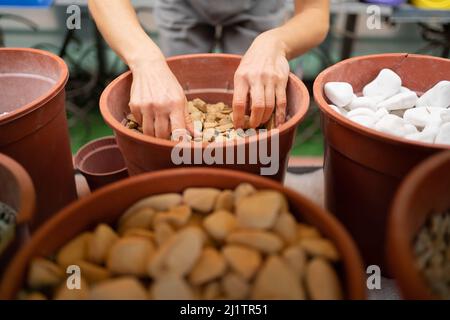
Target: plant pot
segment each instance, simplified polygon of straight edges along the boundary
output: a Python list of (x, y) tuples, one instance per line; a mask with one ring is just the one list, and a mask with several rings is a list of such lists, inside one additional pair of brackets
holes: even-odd
[(450, 150), (431, 157), (413, 169), (403, 181), (393, 201), (389, 218), (386, 248), (388, 256), (389, 269), (395, 278), (402, 294), (405, 299), (440, 299), (435, 295), (433, 295), (420, 271), (416, 265), (413, 247), (414, 241), (419, 231), (429, 216), (450, 209)]
[(7, 112), (9, 113), (0, 117), (0, 152), (10, 156), (22, 165), (30, 175), (36, 189), (37, 199), (37, 213), (32, 223), (33, 227), (38, 226), (54, 213), (70, 202), (76, 199), (72, 160), (65, 109), (65, 96), (64, 87), (68, 78), (68, 69), (63, 60), (55, 55), (44, 51), (33, 49), (0, 48), (0, 91), (2, 95), (0, 102), (0, 113)]
[[(171, 152), (178, 143), (137, 133), (125, 127), (121, 123), (125, 115), (130, 112), (128, 107), (132, 77), (131, 72), (127, 72), (116, 79), (105, 89), (100, 100), (100, 110), (105, 121), (114, 131), (119, 146), (125, 159), (130, 175), (134, 175), (145, 172), (176, 167), (177, 163), (171, 156)], [(268, 167), (260, 157), (253, 163), (249, 157), (250, 146), (256, 146), (267, 145), (269, 150), (273, 139), (279, 138), (279, 151), (274, 150), (272, 155), (278, 162), (278, 170), (268, 177), (281, 181), (284, 176), (290, 150), (293, 144), (296, 128), (307, 112), (309, 101), (309, 95), (305, 85), (291, 73), (287, 88), (287, 113), (291, 118), (279, 128), (279, 135), (275, 136), (274, 129), (264, 137), (254, 136), (241, 141), (227, 143), (221, 150), (225, 154), (233, 148), (235, 155), (232, 162), (224, 161), (232, 164), (220, 164), (216, 162), (211, 166), (245, 171), (261, 175), (261, 167)], [(209, 103), (223, 102), (230, 105), (232, 104), (234, 74), (240, 62), (240, 56), (224, 54), (195, 54), (173, 57), (167, 60), (169, 66), (184, 89), (188, 99), (200, 98)], [(207, 143), (196, 145), (189, 143), (184, 143), (182, 147), (184, 151), (193, 155), (195, 150), (202, 152), (208, 147)], [(245, 151), (245, 164), (238, 164), (236, 156), (239, 147), (243, 147)], [(185, 161), (183, 166), (207, 166), (204, 160), (195, 165), (193, 159), (190, 164)]]
[(10, 259), (26, 242), (29, 238), (29, 225), (33, 218), (35, 207), (35, 191), (30, 177), (24, 169), (16, 162), (12, 159), (0, 153), (0, 202), (6, 204), (16, 212), (15, 229), (14, 239), (10, 243), (0, 257), (0, 275)]
[(326, 206), (332, 212), (343, 222), (355, 239), (367, 265), (375, 264), (381, 266), (383, 273), (387, 273), (384, 267), (384, 255), (387, 217), (392, 198), (400, 183), (408, 172), (416, 165), (434, 153), (450, 148), (450, 146), (426, 144), (388, 135), (360, 125), (333, 111), (329, 106), (323, 91), (324, 84), (330, 81), (343, 81), (351, 83), (356, 93), (361, 92), (364, 85), (373, 80), (382, 68), (390, 68), (400, 76), (405, 86), (421, 94), (440, 80), (448, 79), (450, 72), (450, 60), (428, 56), (409, 54), (382, 54), (351, 58), (338, 63), (322, 72), (317, 78), (314, 84), (314, 97), (321, 111), (321, 123), (325, 141), (325, 152), (324, 167)]
[(254, 175), (237, 171), (208, 168), (179, 168), (138, 175), (107, 186), (65, 208), (36, 232), (28, 245), (17, 254), (14, 260), (9, 266), (0, 284), (0, 299), (14, 299), (18, 291), (23, 285), (28, 265), (32, 258), (38, 256), (48, 256), (80, 232), (90, 229), (99, 223), (114, 223), (126, 209), (138, 200), (150, 195), (171, 192), (181, 192), (188, 187), (214, 187), (222, 189), (233, 189), (242, 182), (252, 183), (257, 189), (273, 189), (284, 193), (289, 201), (292, 212), (298, 220), (305, 221), (318, 228), (320, 232), (334, 242), (341, 256), (341, 261), (338, 269), (346, 294), (346, 298), (355, 299), (365, 299), (366, 293), (365, 278), (362, 267), (362, 261), (354, 243), (340, 223), (329, 213), (301, 195), (272, 180)]
[(91, 190), (93, 191), (105, 185), (119, 180), (128, 177), (128, 174), (123, 157), (119, 149), (113, 136), (109, 136), (94, 140), (80, 148), (74, 158), (75, 166), (82, 174), (86, 179)]

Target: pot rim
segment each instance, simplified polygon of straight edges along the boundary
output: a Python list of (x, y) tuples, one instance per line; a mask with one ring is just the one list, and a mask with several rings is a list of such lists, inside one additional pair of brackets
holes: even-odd
[(114, 175), (120, 173), (127, 171), (127, 167), (124, 163), (124, 167), (113, 171), (111, 171), (100, 173), (90, 171), (83, 169), (83, 166), (86, 160), (91, 156), (96, 153), (103, 152), (104, 150), (111, 149), (117, 149), (120, 153), (120, 148), (116, 145), (107, 145), (96, 148), (85, 154), (85, 155), (78, 165), (77, 168), (82, 174), (84, 174), (95, 177), (101, 177)]
[(324, 70), (318, 75), (313, 85), (313, 94), (316, 102), (322, 113), (329, 117), (341, 125), (351, 130), (370, 138), (395, 145), (407, 145), (416, 148), (426, 148), (436, 150), (441, 150), (450, 149), (450, 145), (440, 144), (434, 144), (410, 140), (385, 133), (364, 126), (358, 123), (352, 121), (343, 115), (336, 112), (330, 107), (323, 93), (323, 88), (325, 84), (324, 80), (325, 76), (334, 71), (343, 65), (349, 62), (353, 62), (361, 60), (365, 60), (382, 57), (404, 57), (405, 60), (408, 57), (423, 59), (429, 59), (441, 61), (444, 61), (450, 64), (448, 59), (426, 55), (403, 53), (387, 53), (385, 54), (376, 54), (359, 56), (343, 60)]
[(48, 57), (54, 60), (58, 64), (61, 74), (58, 79), (52, 87), (46, 92), (37, 98), (33, 101), (26, 104), (12, 111), (5, 115), (0, 118), (0, 124), (5, 124), (10, 122), (33, 111), (41, 106), (45, 104), (52, 99), (63, 89), (67, 82), (69, 77), (69, 73), (68, 68), (66, 64), (63, 59), (56, 55), (50, 52), (43, 50), (31, 48), (0, 48), (0, 54), (3, 52), (26, 52), (34, 54)]
[(365, 278), (362, 259), (354, 241), (340, 222), (326, 210), (292, 189), (272, 180), (260, 176), (234, 170), (214, 168), (177, 168), (152, 172), (139, 175), (108, 185), (66, 207), (52, 217), (34, 233), (28, 244), (18, 252), (6, 269), (0, 284), (0, 298), (13, 298), (9, 296), (15, 288), (15, 283), (19, 280), (16, 271), (22, 269), (23, 265), (29, 262), (29, 258), (33, 257), (34, 247), (48, 237), (54, 226), (60, 224), (75, 212), (79, 212), (86, 204), (99, 198), (104, 198), (110, 193), (126, 188), (131, 185), (152, 181), (154, 179), (165, 179), (177, 177), (181, 179), (186, 176), (210, 174), (234, 179), (238, 181), (264, 185), (264, 188), (272, 188), (283, 192), (290, 201), (302, 203), (306, 206), (328, 231), (338, 239), (341, 256), (341, 263), (345, 271), (343, 281), (348, 299), (365, 299), (367, 294), (365, 284)]
[[(105, 122), (118, 134), (120, 134), (143, 143), (149, 143), (163, 147), (167, 147), (172, 148), (176, 146), (186, 147), (190, 147), (194, 149), (217, 145), (215, 142), (208, 143), (208, 142), (199, 143), (189, 142), (180, 142), (162, 139), (151, 136), (147, 136), (133, 131), (127, 128), (120, 122), (115, 119), (109, 110), (107, 103), (107, 99), (111, 92), (118, 83), (131, 74), (131, 71), (127, 71), (112, 81), (105, 89), (102, 93), (100, 99), (100, 110)], [(294, 129), (305, 116), (309, 108), (310, 99), (308, 90), (302, 81), (296, 77), (293, 73), (289, 73), (289, 80), (301, 93), (299, 104), (301, 106), (305, 105), (304, 111), (301, 109), (288, 120), (279, 127), (279, 136), (290, 129)], [(229, 58), (237, 60), (241, 60), (242, 56), (233, 54), (215, 53), (201, 53), (199, 54), (190, 54), (173, 56), (166, 59), (167, 62), (183, 59), (208, 58), (212, 57), (221, 58)], [(239, 139), (231, 141), (222, 142), (223, 146), (246, 144), (258, 141), (258, 134), (244, 139)], [(269, 130), (266, 135), (268, 139), (275, 134), (273, 130)]]
[(414, 292), (413, 299), (431, 299), (435, 300), (440, 298), (432, 293), (421, 274), (420, 270), (415, 265), (414, 253), (409, 239), (409, 235), (404, 232), (404, 226), (408, 223), (410, 211), (408, 209), (409, 205), (409, 201), (413, 196), (418, 185), (434, 170), (450, 162), (450, 151), (443, 151), (427, 159), (415, 167), (402, 182), (397, 190), (388, 216), (386, 250), (390, 268), (397, 281), (397, 283), (403, 293)]
[(8, 156), (4, 154), (0, 153), (0, 165), (3, 166), (11, 172), (18, 184), (19, 188), (20, 204), (20, 208), (17, 213), (16, 222), (17, 226), (26, 224), (31, 222), (34, 216), (36, 196), (35, 191), (32, 180), (29, 175), (21, 165), (13, 159)]

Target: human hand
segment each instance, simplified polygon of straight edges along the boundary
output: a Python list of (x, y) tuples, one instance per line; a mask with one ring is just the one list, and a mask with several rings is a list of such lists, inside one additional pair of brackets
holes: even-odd
[(248, 95), (251, 99), (249, 127), (256, 128), (269, 120), (276, 106), (275, 115), (275, 124), (278, 126), (284, 123), (286, 115), (286, 89), (289, 73), (289, 67), (284, 44), (277, 35), (278, 29), (273, 29), (258, 36), (254, 41), (244, 56), (234, 76), (233, 114), (234, 126), (237, 128), (243, 128), (244, 124), (244, 119)]
[(153, 59), (149, 59), (130, 65), (133, 76), (129, 105), (131, 112), (141, 126), (144, 134), (153, 136), (164, 139), (169, 139), (173, 131), (180, 129), (186, 129), (192, 132), (192, 122), (187, 109), (187, 101), (184, 92), (182, 88), (168, 66), (163, 56)]

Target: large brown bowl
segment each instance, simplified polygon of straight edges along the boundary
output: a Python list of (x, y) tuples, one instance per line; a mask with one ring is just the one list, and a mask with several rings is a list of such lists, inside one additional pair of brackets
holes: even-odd
[(331, 81), (347, 81), (353, 86), (355, 93), (361, 92), (364, 86), (375, 78), (381, 69), (390, 68), (401, 77), (403, 85), (421, 94), (442, 80), (450, 80), (450, 60), (428, 56), (400, 53), (363, 56), (347, 59), (323, 71), (316, 79), (314, 85), (314, 97), (321, 111), (321, 119), (325, 142), (325, 154), (324, 165), (326, 205), (348, 229), (356, 241), (367, 265), (375, 264), (381, 266), (384, 274), (386, 225), (390, 204), (399, 185), (408, 172), (419, 163), (434, 153), (450, 148), (448, 145), (436, 145), (412, 141), (386, 134), (360, 125), (337, 113), (329, 107), (324, 91), (324, 85)]
[(419, 231), (429, 217), (434, 214), (444, 212), (450, 209), (450, 150), (431, 157), (416, 167), (411, 172), (404, 180), (395, 196), (390, 212), (386, 246), (390, 271), (397, 281), (402, 296), (406, 299), (439, 299), (431, 291), (415, 262), (415, 256), (413, 248), (416, 237)]
[(29, 175), (17, 162), (3, 154), (0, 154), (0, 202), (5, 203), (17, 213), (16, 218), (16, 225), (15, 236), (11, 244), (9, 244), (5, 251), (0, 257), (0, 273), (6, 265), (9, 260), (13, 255), (29, 238), (29, 225), (33, 218), (35, 207), (35, 194), (33, 184)]
[[(121, 122), (129, 111), (130, 90), (132, 82), (132, 72), (126, 72), (113, 81), (104, 91), (100, 100), (100, 110), (105, 121), (113, 130), (129, 171), (130, 175), (157, 170), (177, 167), (172, 158), (172, 150), (176, 146), (176, 142), (143, 135), (126, 128)], [(232, 103), (234, 74), (241, 60), (240, 56), (225, 54), (193, 54), (172, 57), (167, 60), (168, 65), (184, 89), (188, 100), (196, 98), (200, 98), (209, 103), (223, 102), (229, 105)], [(279, 129), (279, 151), (272, 150), (279, 165), (278, 170), (268, 177), (281, 181), (284, 177), (290, 150), (293, 144), (296, 128), (307, 112), (309, 103), (309, 94), (304, 84), (294, 75), (290, 73), (287, 88), (287, 114), (290, 118)], [(266, 143), (270, 149), (271, 142), (275, 134), (272, 130), (266, 137), (254, 136), (243, 141), (227, 143), (221, 150), (225, 155), (232, 147), (236, 156), (237, 144), (245, 149), (245, 158), (242, 165), (234, 155), (233, 161), (222, 164), (215, 163), (211, 166), (244, 171), (259, 174), (262, 167), (268, 167), (260, 157), (254, 163), (249, 154), (252, 146), (257, 146)], [(194, 150), (202, 152), (208, 146), (207, 142), (198, 146), (189, 143), (182, 147), (185, 151), (194, 154)], [(183, 166), (209, 166), (204, 162), (196, 164), (190, 164), (184, 163)]]
[(284, 193), (289, 201), (291, 210), (298, 220), (304, 221), (317, 227), (323, 235), (334, 242), (341, 256), (340, 274), (345, 290), (347, 299), (366, 299), (365, 279), (361, 259), (354, 243), (340, 223), (330, 214), (296, 192), (272, 180), (247, 173), (229, 170), (206, 168), (180, 168), (139, 175), (107, 186), (67, 207), (49, 221), (36, 232), (28, 245), (20, 251), (9, 266), (0, 284), (0, 299), (14, 299), (19, 289), (23, 286), (29, 262), (33, 257), (51, 255), (64, 244), (79, 233), (93, 228), (100, 223), (113, 223), (130, 206), (138, 200), (149, 195), (170, 192), (181, 192), (188, 187), (214, 187), (222, 189), (232, 189), (242, 182), (252, 183), (257, 188), (271, 188)]

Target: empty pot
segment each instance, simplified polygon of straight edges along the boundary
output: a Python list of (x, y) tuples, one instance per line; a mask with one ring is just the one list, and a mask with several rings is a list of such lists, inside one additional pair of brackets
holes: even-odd
[[(174, 161), (171, 152), (178, 143), (141, 134), (128, 129), (121, 122), (129, 111), (129, 102), (132, 79), (131, 71), (116, 78), (105, 90), (100, 98), (100, 110), (105, 121), (114, 131), (119, 146), (125, 159), (130, 175), (134, 175), (145, 172), (174, 167), (181, 164), (185, 166), (198, 165), (205, 166), (209, 165), (201, 155), (207, 147), (207, 143), (195, 147), (190, 142), (179, 145), (183, 152), (192, 154), (190, 163), (186, 161), (180, 162)], [(303, 83), (291, 73), (287, 88), (287, 112), (289, 119), (279, 129), (279, 136), (274, 135), (274, 130), (264, 137), (255, 136), (234, 142), (227, 143), (221, 150), (224, 155), (233, 149), (234, 155), (232, 161), (224, 160), (220, 164), (217, 160), (212, 166), (245, 171), (261, 175), (261, 168), (273, 166), (273, 170), (268, 177), (281, 181), (284, 176), (289, 153), (293, 143), (297, 125), (304, 117), (307, 111), (309, 103), (309, 94)], [(209, 103), (223, 102), (230, 105), (232, 104), (234, 74), (240, 62), (240, 56), (224, 54), (194, 54), (174, 57), (167, 60), (169, 66), (180, 83), (184, 88), (188, 99), (200, 98)], [(250, 154), (251, 146), (262, 150), (261, 145), (266, 145), (273, 161), (268, 165), (261, 156), (255, 161), (251, 160)], [(238, 152), (245, 153), (245, 161), (238, 162), (237, 157)], [(278, 150), (271, 147), (273, 139), (279, 138)], [(196, 162), (193, 154), (200, 151), (200, 161)]]
[(15, 232), (14, 237), (11, 242), (7, 246), (4, 252), (0, 254), (0, 275), (9, 260), (29, 238), (29, 225), (33, 218), (35, 207), (35, 191), (30, 177), (24, 169), (14, 160), (0, 153), (0, 203), (5, 204), (15, 211), (16, 215), (15, 222)]
[(434, 153), (450, 148), (450, 146), (426, 144), (392, 136), (360, 125), (333, 111), (329, 106), (324, 94), (324, 85), (331, 81), (347, 81), (353, 86), (355, 93), (359, 93), (365, 85), (375, 78), (381, 69), (390, 68), (401, 77), (403, 85), (421, 94), (442, 80), (449, 80), (450, 70), (450, 60), (428, 56), (398, 53), (400, 54), (385, 54), (355, 57), (336, 64), (320, 73), (314, 84), (314, 97), (321, 111), (321, 123), (325, 141), (325, 151), (324, 168), (326, 205), (346, 226), (358, 244), (367, 264), (376, 264), (383, 267), (387, 217), (392, 198), (400, 183), (408, 172), (416, 165)]
[(414, 168), (404, 180), (395, 196), (390, 212), (386, 246), (390, 271), (395, 278), (404, 299), (439, 299), (431, 291), (424, 278), (417, 266), (413, 247), (417, 234), (426, 221), (431, 215), (444, 212), (450, 208), (450, 150), (433, 156)]
[(65, 205), (76, 199), (76, 193), (74, 180), (72, 158), (65, 109), (65, 96), (64, 87), (68, 78), (68, 69), (63, 60), (56, 55), (40, 50), (24, 48), (0, 48), (0, 90), (1, 94), (0, 105), (0, 152), (10, 156), (22, 165), (30, 175), (36, 189), (37, 199), (37, 212), (32, 224), (36, 227)]
[(79, 149), (74, 159), (76, 168), (81, 172), (86, 179), (90, 188), (92, 191), (107, 184), (118, 181), (119, 180), (128, 177), (127, 169), (122, 155), (113, 136), (110, 136), (97, 139), (90, 142)]
[(298, 220), (306, 222), (316, 227), (326, 237), (334, 243), (341, 257), (341, 261), (338, 269), (346, 295), (346, 299), (364, 299), (366, 295), (365, 278), (362, 267), (362, 261), (354, 243), (341, 224), (329, 213), (298, 193), (272, 180), (243, 172), (228, 170), (208, 168), (179, 168), (138, 175), (107, 186), (67, 207), (49, 221), (36, 232), (28, 245), (16, 255), (13, 262), (9, 266), (0, 284), (0, 299), (14, 299), (18, 291), (23, 285), (30, 260), (37, 256), (48, 256), (81, 232), (92, 229), (98, 223), (114, 223), (126, 209), (138, 200), (150, 195), (172, 192), (181, 193), (186, 187), (212, 187), (222, 189), (233, 189), (242, 182), (247, 182), (259, 189), (274, 189), (285, 194), (289, 202), (292, 212)]

